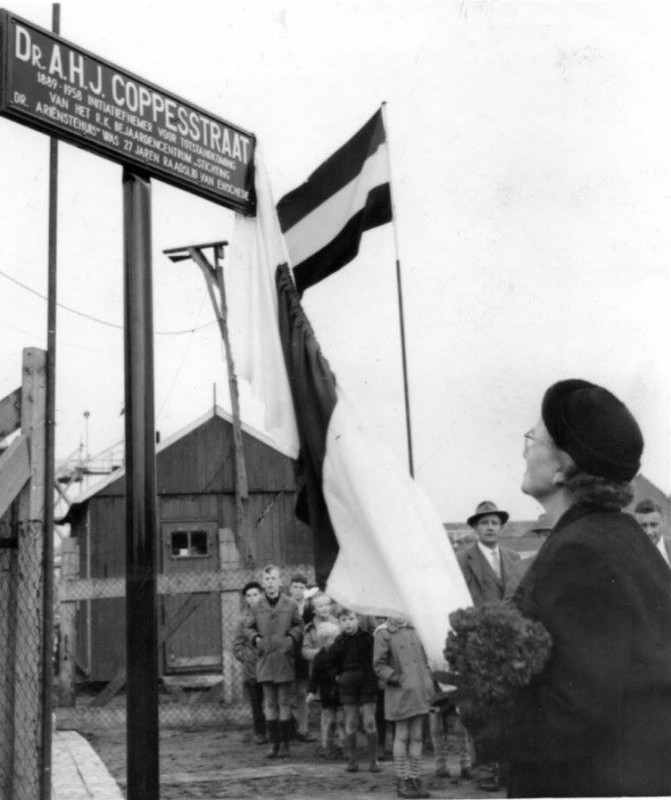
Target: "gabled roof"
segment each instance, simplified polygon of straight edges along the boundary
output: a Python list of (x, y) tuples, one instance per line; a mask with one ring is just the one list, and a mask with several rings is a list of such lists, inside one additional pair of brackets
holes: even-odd
[[(216, 405), (178, 431), (158, 443), (155, 451), (157, 456), (172, 445), (187, 436), (207, 422), (212, 419), (218, 417), (232, 425), (233, 421), (232, 415), (221, 407)], [(85, 502), (95, 495), (120, 478), (125, 474), (125, 467), (121, 467), (108, 475), (102, 480), (97, 482), (72, 500), (72, 506), (78, 505)], [(279, 446), (271, 437), (246, 423), (242, 421), (241, 426), (243, 431), (287, 458), (294, 458), (288, 450)], [(69, 511), (65, 518), (69, 517)]]

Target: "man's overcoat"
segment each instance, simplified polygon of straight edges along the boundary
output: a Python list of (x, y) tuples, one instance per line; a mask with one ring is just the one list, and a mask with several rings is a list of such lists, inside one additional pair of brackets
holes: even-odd
[(281, 593), (276, 604), (272, 605), (264, 595), (252, 609), (246, 629), (249, 642), (256, 647), (259, 655), (256, 667), (256, 677), (259, 682), (283, 683), (295, 680), (295, 651), (300, 644), (303, 628), (303, 622), (296, 601)]
[(502, 573), (500, 579), (496, 574), (490, 564), (476, 544), (458, 554), (457, 559), (463, 573), (475, 607), (479, 607), (487, 602), (495, 602), (500, 601), (512, 594), (519, 582), (519, 574), (514, 564), (521, 558), (518, 553), (506, 547), (499, 546)]
[(580, 796), (671, 795), (671, 571), (633, 518), (625, 513), (573, 506), (562, 516), (523, 578), (512, 600), (524, 615), (541, 622), (553, 637), (553, 652), (543, 672), (519, 693), (513, 717), (514, 735), (510, 796)]

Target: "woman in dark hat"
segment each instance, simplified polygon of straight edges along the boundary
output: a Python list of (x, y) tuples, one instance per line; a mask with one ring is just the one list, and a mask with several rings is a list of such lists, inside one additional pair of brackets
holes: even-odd
[(540, 420), (525, 436), (523, 491), (539, 501), (555, 526), (526, 573), (512, 600), (524, 614), (543, 623), (553, 638), (553, 653), (544, 671), (518, 695), (514, 716), (514, 748), (509, 786), (510, 797), (659, 796), (671, 793), (671, 573), (633, 518), (621, 511), (632, 499), (630, 484), (638, 470), (644, 442), (638, 424), (626, 407), (606, 389), (582, 380), (567, 380), (555, 384), (545, 393)]

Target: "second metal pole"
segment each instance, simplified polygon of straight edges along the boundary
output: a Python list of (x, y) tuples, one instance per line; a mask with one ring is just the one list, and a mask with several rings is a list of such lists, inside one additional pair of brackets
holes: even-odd
[(127, 671), (127, 800), (159, 800), (159, 784), (157, 588), (157, 543), (154, 402), (153, 338), (151, 242), (151, 189), (148, 177), (124, 169), (123, 180), (124, 233), (124, 294), (126, 521), (126, 647)]

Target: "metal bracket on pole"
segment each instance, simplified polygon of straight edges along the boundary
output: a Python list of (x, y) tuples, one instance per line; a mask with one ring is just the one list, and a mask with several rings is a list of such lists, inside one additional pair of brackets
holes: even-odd
[[(234, 460), (235, 466), (235, 491), (238, 550), (243, 554), (247, 563), (251, 566), (253, 559), (253, 548), (248, 508), (248, 486), (243, 444), (237, 380), (227, 324), (228, 314), (226, 294), (223, 269), (219, 262), (224, 256), (224, 247), (228, 244), (226, 240), (165, 249), (163, 252), (174, 262), (192, 259), (202, 271), (224, 343), (233, 423)], [(213, 265), (202, 251), (212, 247)]]

